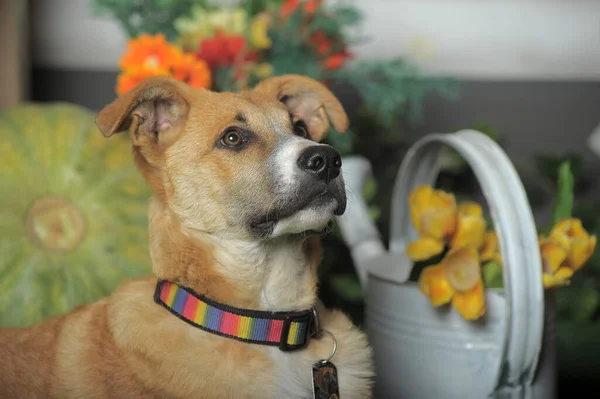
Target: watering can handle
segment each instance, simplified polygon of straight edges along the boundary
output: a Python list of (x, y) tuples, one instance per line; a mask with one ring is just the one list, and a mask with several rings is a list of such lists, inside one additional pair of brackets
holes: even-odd
[(541, 261), (536, 227), (523, 185), (516, 171), (504, 151), (490, 138), (479, 132), (471, 130), (464, 130), (453, 134), (434, 134), (426, 136), (412, 146), (403, 161), (393, 190), (391, 219), (390, 252), (403, 252), (408, 243), (418, 238), (412, 226), (407, 200), (410, 192), (418, 185), (427, 184), (434, 186), (439, 170), (440, 151), (449, 147), (457, 151), (470, 166), (476, 176), (489, 207), (499, 241), (503, 261), (504, 289), (509, 308), (506, 335), (503, 343), (501, 366), (497, 373), (496, 391), (513, 388), (517, 389), (532, 384), (542, 343), (544, 317), (544, 297)]
[(337, 218), (343, 238), (349, 248), (356, 267), (358, 276), (362, 286), (366, 287), (368, 276), (368, 265), (372, 259), (386, 252), (381, 240), (379, 232), (369, 213), (369, 209), (362, 198), (363, 189), (366, 182), (372, 175), (371, 165), (368, 160), (360, 156), (348, 156), (343, 159), (343, 173), (348, 195), (348, 201), (352, 205), (347, 207), (345, 214)]

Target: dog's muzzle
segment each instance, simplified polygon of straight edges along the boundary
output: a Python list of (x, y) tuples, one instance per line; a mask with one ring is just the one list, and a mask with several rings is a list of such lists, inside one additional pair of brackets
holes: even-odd
[(288, 142), (274, 153), (271, 164), (277, 199), (268, 210), (258, 215), (251, 221), (250, 228), (253, 233), (262, 236), (323, 230), (327, 224), (334, 216), (343, 214), (346, 207), (345, 187), (341, 173), (342, 162), (340, 154), (333, 148), (327, 145), (297, 139)]

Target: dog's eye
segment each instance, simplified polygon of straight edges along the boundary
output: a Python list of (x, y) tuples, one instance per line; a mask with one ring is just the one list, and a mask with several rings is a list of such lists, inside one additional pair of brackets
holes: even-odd
[(295, 135), (308, 139), (310, 139), (310, 136), (306, 125), (303, 121), (299, 120), (293, 123), (294, 131)]
[(225, 132), (225, 133), (221, 139), (221, 144), (228, 147), (236, 147), (242, 144), (243, 143), (243, 139), (242, 135), (238, 132), (234, 131), (227, 131), (229, 132)]

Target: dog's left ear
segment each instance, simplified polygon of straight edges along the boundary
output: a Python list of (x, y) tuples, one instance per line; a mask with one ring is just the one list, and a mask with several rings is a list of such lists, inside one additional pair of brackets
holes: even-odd
[(304, 121), (312, 138), (316, 141), (321, 141), (327, 133), (330, 123), (339, 132), (346, 132), (349, 123), (346, 113), (338, 100), (326, 86), (313, 79), (298, 75), (283, 75), (266, 79), (257, 85), (253, 91), (270, 97), (274, 96), (280, 101), (285, 104), (291, 113)]

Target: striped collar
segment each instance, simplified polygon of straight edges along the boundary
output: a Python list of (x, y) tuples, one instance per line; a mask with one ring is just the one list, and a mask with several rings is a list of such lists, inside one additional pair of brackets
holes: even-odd
[(275, 312), (241, 309), (215, 302), (199, 294), (188, 288), (166, 280), (158, 280), (153, 300), (182, 320), (196, 327), (214, 334), (249, 343), (276, 346), (283, 351), (291, 351), (301, 349), (307, 345), (314, 328), (318, 328), (318, 317), (314, 308), (302, 311), (292, 312)]

